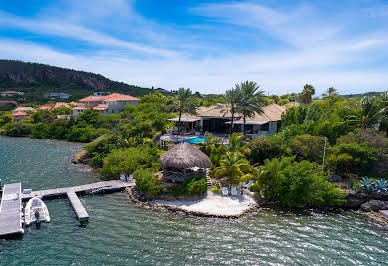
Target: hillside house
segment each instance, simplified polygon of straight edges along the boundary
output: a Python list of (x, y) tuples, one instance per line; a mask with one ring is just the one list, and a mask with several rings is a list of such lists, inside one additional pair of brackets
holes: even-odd
[(89, 96), (80, 100), (80, 102), (84, 104), (73, 108), (73, 115), (76, 116), (84, 110), (92, 108), (96, 110), (100, 113), (106, 115), (117, 113), (121, 112), (125, 106), (130, 105), (138, 106), (140, 99), (129, 95), (120, 94), (116, 93), (112, 93), (112, 94), (104, 96)]
[(17, 106), (17, 102), (15, 101), (4, 100), (0, 100), (0, 106), (9, 105), (11, 104)]
[(13, 122), (18, 122), (26, 118), (29, 115), (26, 112), (18, 111), (14, 113), (12, 113), (13, 118)]
[(69, 94), (64, 93), (60, 92), (56, 93), (52, 93), (44, 94), (43, 97), (47, 99), (55, 100), (62, 99), (67, 99), (72, 96)]
[(24, 95), (24, 92), (16, 91), (2, 91), (4, 92), (0, 92), (1, 96), (3, 97), (7, 97), (20, 96)]

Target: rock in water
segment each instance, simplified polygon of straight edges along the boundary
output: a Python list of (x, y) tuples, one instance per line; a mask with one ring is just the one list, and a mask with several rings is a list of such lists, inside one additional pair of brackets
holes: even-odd
[(360, 207), (362, 211), (368, 212), (372, 211), (387, 210), (388, 208), (388, 201), (375, 200), (371, 200), (367, 202), (362, 204)]

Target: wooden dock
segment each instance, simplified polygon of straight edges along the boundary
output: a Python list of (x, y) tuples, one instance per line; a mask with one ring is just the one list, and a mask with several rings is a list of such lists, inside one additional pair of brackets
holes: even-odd
[(16, 183), (14, 184), (4, 185), (0, 207), (0, 236), (10, 236), (18, 234), (23, 234), (24, 232), (22, 225), (22, 215), (21, 208), (22, 204), (21, 193), (21, 183)]
[(96, 193), (107, 193), (124, 190), (124, 188), (134, 186), (134, 183), (130, 182), (124, 182), (120, 180), (113, 180), (111, 181), (105, 181), (89, 184), (71, 187), (34, 191), (29, 194), (21, 194), (21, 184), (19, 183), (5, 185), (3, 190), (0, 208), (0, 237), (15, 234), (23, 234), (24, 231), (22, 227), (22, 201), (27, 201), (36, 196), (40, 197), (43, 199), (51, 199), (61, 197), (67, 197), (71, 204), (78, 219), (81, 223), (88, 221), (89, 217), (87, 212), (76, 194), (84, 194), (89, 192)]

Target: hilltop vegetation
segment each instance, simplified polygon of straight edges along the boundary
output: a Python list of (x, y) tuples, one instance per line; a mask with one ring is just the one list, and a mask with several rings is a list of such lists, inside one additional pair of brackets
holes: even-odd
[[(101, 75), (80, 71), (41, 64), (7, 60), (0, 60), (0, 91), (7, 90), (15, 90), (24, 92), (23, 97), (14, 98), (20, 102), (32, 102), (41, 103), (46, 101), (42, 96), (47, 93), (54, 92), (64, 92), (73, 96), (68, 101), (76, 100), (89, 95), (94, 91), (102, 91), (115, 92), (137, 96), (143, 96), (153, 90), (144, 88), (110, 80)], [(10, 97), (5, 98), (10, 100)]]

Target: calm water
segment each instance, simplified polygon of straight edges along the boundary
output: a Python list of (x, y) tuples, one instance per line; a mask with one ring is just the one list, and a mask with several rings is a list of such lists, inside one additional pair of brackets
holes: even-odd
[[(388, 232), (371, 223), (356, 213), (331, 214), (309, 213), (302, 214), (265, 210), (255, 216), (236, 221), (230, 221), (215, 219), (204, 219), (174, 215), (170, 213), (156, 213), (136, 206), (128, 201), (124, 192), (107, 195), (84, 196), (81, 199), (91, 218), (89, 224), (85, 227), (79, 226), (68, 200), (62, 199), (46, 201), (53, 221), (49, 224), (44, 224), (38, 229), (34, 226), (27, 229), (22, 240), (0, 240), (0, 265), (88, 265), (119, 264), (123, 265), (140, 264), (144, 265), (157, 264), (171, 264), (175, 265), (192, 264), (299, 264), (307, 265), (316, 264), (326, 265), (339, 264), (388, 264)], [(56, 141), (0, 137), (0, 174), (7, 183), (21, 181), (24, 188), (36, 189), (81, 184), (98, 180), (98, 176), (70, 163), (72, 155), (81, 149), (81, 145)]]

